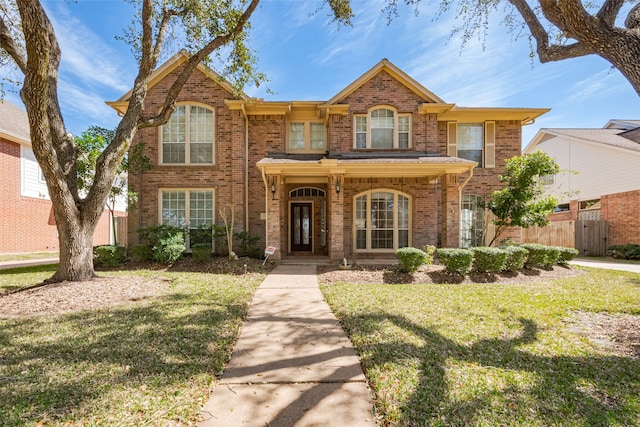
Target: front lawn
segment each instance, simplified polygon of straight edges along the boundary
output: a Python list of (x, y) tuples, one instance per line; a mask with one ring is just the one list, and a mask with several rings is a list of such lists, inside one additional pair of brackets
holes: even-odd
[[(100, 272), (100, 276), (119, 276), (124, 282), (129, 277), (151, 279), (162, 275), (164, 284), (155, 296), (112, 306), (63, 314), (0, 319), (0, 418), (2, 426), (131, 426), (192, 425), (198, 417), (200, 408), (208, 398), (216, 374), (220, 372), (230, 355), (253, 292), (264, 276), (260, 274), (237, 275), (183, 272), (139, 270), (140, 271)], [(52, 274), (48, 272), (25, 272), (20, 281), (35, 283)], [(20, 278), (20, 272), (14, 271), (15, 278)]]
[(629, 353), (621, 353), (614, 347), (604, 346), (610, 336), (595, 340), (582, 333), (598, 325), (579, 325), (595, 313), (624, 314), (636, 324), (640, 310), (640, 274), (589, 269), (587, 274), (563, 279), (504, 284), (359, 284), (336, 283), (321, 285), (325, 297), (347, 331), (360, 356), (365, 373), (376, 396), (376, 408), (384, 425), (418, 426), (515, 425), (549, 426), (640, 425), (640, 351), (637, 340)]

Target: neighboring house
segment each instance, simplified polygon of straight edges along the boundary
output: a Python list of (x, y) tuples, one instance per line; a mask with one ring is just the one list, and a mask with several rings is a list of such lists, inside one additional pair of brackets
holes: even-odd
[[(484, 223), (478, 201), (500, 186), (497, 176), (504, 171), (505, 159), (521, 154), (521, 127), (549, 110), (525, 108), (462, 108), (444, 101), (385, 59), (327, 101), (268, 101), (239, 96), (213, 71), (201, 64), (178, 96), (175, 113), (164, 127), (140, 129), (136, 141), (145, 143), (144, 154), (156, 162), (152, 171), (130, 176), (130, 184), (139, 194), (137, 207), (129, 211), (129, 243), (137, 241), (136, 229), (165, 223), (190, 229), (209, 223), (220, 223), (220, 211), (232, 206), (235, 212), (235, 229), (261, 236), (263, 245), (277, 247), (274, 258), (314, 254), (335, 261), (357, 258), (390, 257), (398, 247), (430, 245), (452, 247), (481, 243), (479, 236)], [(145, 107), (147, 116), (158, 112), (166, 92), (187, 58), (180, 52), (156, 70), (151, 78)], [(108, 104), (123, 114), (131, 94)]]
[(524, 153), (530, 153), (539, 149), (550, 155), (559, 165), (562, 171), (549, 182), (549, 192), (558, 198), (559, 205), (555, 213), (550, 216), (552, 221), (571, 220), (603, 220), (608, 222), (608, 244), (640, 243), (640, 224), (637, 219), (637, 208), (640, 204), (640, 120), (611, 120), (602, 129), (541, 129), (525, 149)]
[[(17, 253), (24, 252), (57, 251), (59, 247), (58, 235), (52, 207), (44, 177), (31, 148), (28, 120), (26, 112), (5, 100), (0, 100), (0, 253)], [(94, 235), (94, 244), (109, 244), (111, 240), (111, 222), (107, 211), (101, 219)]]

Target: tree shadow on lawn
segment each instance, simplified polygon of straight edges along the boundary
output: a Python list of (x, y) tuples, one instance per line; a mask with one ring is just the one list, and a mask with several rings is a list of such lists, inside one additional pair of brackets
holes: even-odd
[[(221, 371), (229, 357), (238, 330), (247, 310), (241, 299), (204, 288), (199, 295), (170, 294), (132, 306), (96, 311), (86, 311), (49, 318), (35, 317), (16, 320), (0, 320), (0, 416), (3, 426), (34, 424), (43, 419), (53, 422), (81, 419), (90, 420), (101, 419), (104, 424), (139, 424), (154, 423), (153, 418), (174, 405), (181, 407), (178, 419), (191, 419), (197, 415), (198, 403), (192, 394), (195, 381), (198, 391), (207, 391), (214, 374)], [(111, 422), (105, 418), (114, 414), (117, 418)]]
[[(537, 341), (538, 326), (531, 319), (519, 319), (522, 329), (518, 337), (503, 339), (481, 339), (468, 345), (458, 343), (429, 328), (422, 327), (401, 316), (386, 314), (372, 314), (342, 319), (344, 323), (358, 329), (356, 333), (366, 335), (382, 329), (390, 323), (404, 331), (401, 335), (413, 335), (423, 342), (422, 346), (386, 339), (364, 345), (361, 354), (363, 365), (369, 377), (373, 371), (386, 371), (391, 366), (405, 366), (417, 363), (420, 369), (415, 375), (416, 385), (406, 402), (390, 391), (383, 391), (393, 402), (380, 399), (381, 390), (374, 390), (378, 396), (378, 407), (388, 421), (388, 411), (395, 412), (400, 425), (477, 425), (500, 421), (502, 425), (536, 424), (545, 425), (579, 424), (584, 425), (636, 425), (638, 421), (637, 408), (633, 408), (640, 385), (640, 360), (613, 356), (547, 356), (521, 350), (517, 347)], [(516, 376), (522, 374), (536, 378), (529, 383), (503, 377), (493, 380), (485, 378), (484, 369), (499, 369)], [(460, 362), (474, 366), (472, 373), (460, 372), (469, 382), (450, 380), (447, 373), (453, 363)], [(469, 390), (452, 390), (451, 387), (469, 388)], [(477, 381), (490, 383), (478, 387)]]

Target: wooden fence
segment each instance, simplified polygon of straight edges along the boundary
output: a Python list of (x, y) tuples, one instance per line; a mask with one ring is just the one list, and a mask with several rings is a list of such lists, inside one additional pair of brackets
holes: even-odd
[(571, 220), (569, 221), (552, 221), (547, 227), (532, 227), (522, 230), (522, 238), (524, 243), (537, 243), (545, 245), (571, 247), (578, 249), (581, 255), (604, 256), (607, 254), (608, 225), (606, 221), (591, 221), (581, 220), (575, 221)]
[(124, 216), (120, 217), (115, 217), (115, 224), (117, 244), (123, 246), (127, 246), (127, 235), (128, 231), (127, 226), (127, 217)]

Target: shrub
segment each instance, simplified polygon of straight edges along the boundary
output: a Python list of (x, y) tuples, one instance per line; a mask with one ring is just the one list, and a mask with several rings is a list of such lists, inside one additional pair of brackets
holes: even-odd
[(573, 259), (577, 256), (579, 252), (578, 250), (574, 248), (562, 247), (556, 247), (556, 248), (559, 252), (559, 256), (558, 263), (561, 264), (565, 264)]
[(197, 244), (207, 244), (211, 247), (213, 240), (214, 236), (213, 225), (201, 225), (194, 229), (190, 229), (189, 232), (190, 242), (192, 247)]
[(123, 264), (126, 260), (126, 249), (124, 246), (104, 245), (100, 246), (94, 247), (93, 252), (93, 258), (94, 266), (99, 267), (115, 267)]
[(191, 246), (192, 258), (197, 261), (203, 262), (207, 261), (211, 259), (212, 245), (209, 243), (196, 243)]
[(425, 264), (429, 265), (433, 264), (434, 260), (434, 256), (436, 252), (437, 248), (435, 246), (431, 245), (424, 245), (422, 248), (426, 255)]
[(556, 264), (560, 257), (560, 252), (556, 247), (540, 245), (541, 244), (524, 244), (523, 247), (529, 251), (529, 255), (525, 264), (528, 268), (533, 268), (542, 267), (547, 268)]
[(439, 248), (437, 252), (439, 263), (445, 266), (445, 271), (449, 273), (458, 273), (463, 275), (467, 275), (471, 271), (474, 257), (472, 251), (465, 249), (443, 248)]
[(401, 264), (403, 271), (411, 273), (417, 271), (419, 267), (425, 264), (427, 255), (425, 252), (419, 249), (411, 247), (404, 247), (396, 250), (395, 255), (399, 260)]
[(636, 260), (640, 259), (640, 245), (636, 244), (625, 244), (623, 245), (613, 245), (608, 248), (608, 252), (609, 256), (619, 259), (627, 259)]
[(504, 249), (489, 247), (476, 247), (471, 250), (474, 256), (473, 267), (474, 270), (480, 272), (492, 272), (494, 273), (502, 271), (504, 268), (508, 253)]
[(183, 230), (180, 228), (167, 225), (160, 225), (139, 229), (138, 231), (142, 240), (146, 241), (148, 245), (152, 248), (152, 259), (159, 262), (166, 263), (170, 263), (179, 259), (185, 250), (185, 244)]
[(139, 262), (148, 261), (152, 260), (153, 256), (153, 252), (151, 247), (147, 245), (135, 245), (130, 248), (130, 255), (134, 261)]
[(256, 258), (260, 258), (260, 249), (257, 244), (261, 237), (258, 235), (253, 235), (245, 231), (240, 232), (234, 232), (234, 238), (240, 241), (239, 246), (242, 255), (251, 257)]
[(528, 255), (529, 251), (523, 247), (519, 246), (507, 246), (503, 248), (507, 253), (507, 257), (505, 261), (505, 265), (504, 270), (510, 272), (515, 272), (521, 270), (524, 266), (527, 260)]

